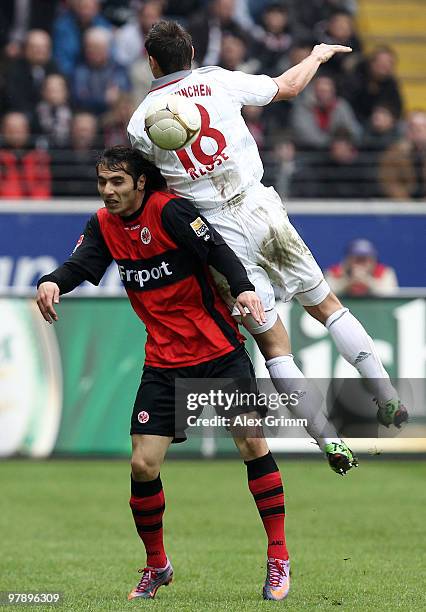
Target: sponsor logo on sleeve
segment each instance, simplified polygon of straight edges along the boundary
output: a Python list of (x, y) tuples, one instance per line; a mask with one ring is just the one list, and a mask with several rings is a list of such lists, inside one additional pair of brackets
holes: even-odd
[(192, 229), (199, 238), (205, 237), (204, 238), (204, 240), (208, 240), (210, 238), (209, 229), (208, 227), (203, 220), (199, 217), (194, 220), (194, 221), (190, 223), (190, 225)]

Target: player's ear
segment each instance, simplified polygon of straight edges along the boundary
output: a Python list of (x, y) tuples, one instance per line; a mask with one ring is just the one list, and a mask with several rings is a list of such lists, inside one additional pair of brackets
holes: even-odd
[(146, 177), (143, 173), (138, 179), (137, 184), (137, 190), (139, 191), (143, 191), (145, 187), (146, 181)]
[(191, 61), (195, 60), (194, 59), (195, 54), (195, 50), (193, 46), (192, 47), (192, 56)]
[(157, 60), (152, 56), (148, 56), (149, 63), (151, 71), (153, 75), (153, 76), (157, 78), (156, 75), (157, 75), (159, 70), (159, 66)]

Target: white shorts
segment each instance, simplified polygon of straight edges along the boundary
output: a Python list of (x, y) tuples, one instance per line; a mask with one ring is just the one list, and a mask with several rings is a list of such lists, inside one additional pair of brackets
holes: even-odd
[[(266, 310), (274, 309), (275, 303), (275, 291), (283, 301), (289, 301), (295, 296), (302, 305), (311, 306), (316, 305), (323, 301), (330, 291), (322, 272), (312, 254), (290, 222), (282, 201), (272, 186), (268, 188), (259, 183), (253, 186), (242, 196), (238, 196), (221, 208), (203, 212), (208, 221), (217, 229), (242, 262)], [(230, 296), (226, 281), (215, 274), (220, 291), (229, 305), (234, 301)]]

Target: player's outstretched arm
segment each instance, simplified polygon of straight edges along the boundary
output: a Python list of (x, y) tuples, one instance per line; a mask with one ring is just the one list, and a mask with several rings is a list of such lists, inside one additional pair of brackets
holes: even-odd
[(53, 322), (58, 320), (58, 316), (53, 305), (59, 303), (60, 299), (60, 288), (56, 283), (47, 281), (40, 284), (37, 290), (36, 301), (39, 309), (43, 317), (48, 323), (52, 324)]
[(274, 79), (278, 87), (278, 91), (273, 101), (277, 101), (289, 99), (296, 97), (309, 83), (315, 75), (321, 64), (327, 62), (337, 53), (350, 53), (353, 48), (341, 45), (331, 45), (323, 43), (314, 47), (310, 55), (301, 62)]
[(49, 324), (59, 320), (54, 305), (59, 303), (60, 296), (73, 290), (86, 280), (97, 286), (112, 260), (112, 256), (103, 240), (96, 214), (87, 223), (84, 233), (80, 237), (75, 248), (69, 259), (51, 273), (40, 278), (37, 284), (36, 302), (43, 317)]

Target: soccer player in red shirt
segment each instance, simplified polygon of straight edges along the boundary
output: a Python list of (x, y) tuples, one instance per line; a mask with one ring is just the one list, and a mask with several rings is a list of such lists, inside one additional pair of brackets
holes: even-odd
[[(51, 323), (59, 319), (55, 309), (61, 295), (70, 291), (86, 280), (98, 284), (112, 260), (116, 261), (122, 281), (134, 310), (146, 327), (147, 335), (145, 363), (131, 418), (132, 452), (131, 498), (130, 504), (138, 533), (145, 546), (148, 560), (138, 584), (128, 598), (154, 598), (158, 588), (171, 582), (173, 569), (164, 549), (162, 520), (165, 506), (160, 468), (170, 443), (186, 439), (175, 426), (175, 380), (189, 378), (223, 378), (255, 382), (253, 368), (243, 346), (243, 340), (226, 304), (219, 295), (208, 268), (209, 264), (224, 275), (236, 300), (236, 305), (242, 316), (248, 311), (260, 325), (265, 321), (265, 312), (242, 264), (220, 235), (189, 201), (158, 189), (161, 177), (155, 167), (145, 160), (138, 150), (119, 145), (105, 151), (97, 166), (98, 188), (105, 205), (89, 221), (71, 257), (52, 273), (41, 278), (38, 283), (37, 304), (45, 320)], [(280, 473), (263, 436), (234, 430), (234, 440), (247, 467), (248, 482), (267, 534), (267, 575), (263, 591), (264, 599), (283, 600), (289, 589), (289, 563), (284, 530), (284, 495)]]

